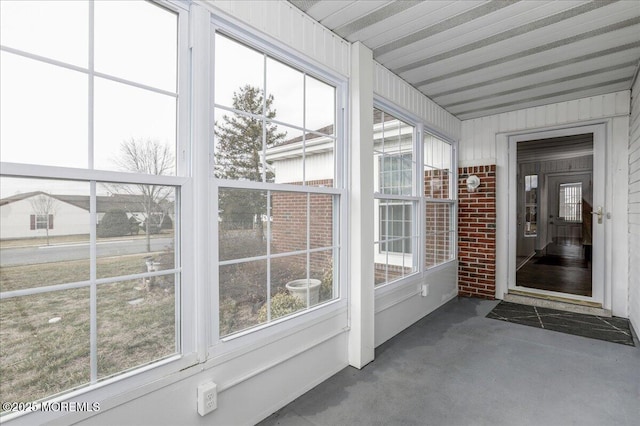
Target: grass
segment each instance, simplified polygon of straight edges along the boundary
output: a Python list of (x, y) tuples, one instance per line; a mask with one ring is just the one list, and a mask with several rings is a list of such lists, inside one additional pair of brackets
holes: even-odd
[[(0, 300), (0, 400), (22, 402), (38, 400), (90, 383), (90, 288), (79, 288)], [(99, 380), (176, 353), (176, 319), (173, 274), (156, 278), (153, 285), (136, 280), (97, 285), (97, 370)], [(261, 323), (259, 311), (266, 301), (267, 262), (255, 261), (220, 268), (220, 335), (228, 335)], [(1, 292), (89, 280), (89, 259), (54, 263), (0, 267), (0, 288)], [(272, 260), (269, 271), (271, 279), (271, 296), (284, 292), (286, 282), (306, 276), (306, 254)], [(97, 259), (97, 278), (115, 277), (146, 272), (145, 253)], [(221, 240), (221, 251), (228, 258), (250, 257), (259, 253), (267, 246), (252, 233), (236, 233)], [(173, 268), (173, 255), (170, 251), (152, 254), (167, 269)], [(311, 261), (321, 269), (331, 268), (326, 261), (312, 257)], [(321, 296), (322, 301), (332, 299), (330, 282), (327, 294)], [(324, 278), (319, 270), (311, 277)], [(60, 318), (58, 322), (49, 323), (51, 318)]]
[[(90, 337), (89, 288), (81, 288), (13, 298), (0, 301), (0, 400), (22, 402), (40, 399), (90, 383)], [(172, 275), (156, 278), (156, 285), (149, 287), (139, 280), (102, 284), (97, 287), (97, 367), (99, 379), (154, 361), (176, 352), (175, 305)], [(0, 287), (5, 291), (76, 281), (78, 277), (88, 275), (88, 261), (78, 261), (7, 267), (0, 269)], [(143, 254), (99, 259), (97, 271), (100, 277), (127, 275), (146, 271)], [(49, 323), (49, 319), (59, 317), (59, 322)]]

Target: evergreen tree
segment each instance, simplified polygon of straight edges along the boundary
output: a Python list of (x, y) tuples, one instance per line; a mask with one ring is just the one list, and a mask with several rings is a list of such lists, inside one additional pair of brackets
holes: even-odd
[[(273, 182), (275, 175), (269, 168), (263, 155), (264, 149), (272, 147), (282, 142), (287, 134), (279, 132), (276, 125), (265, 121), (266, 132), (263, 132), (263, 116), (270, 120), (276, 117), (276, 110), (272, 108), (274, 96), (270, 95), (265, 98), (262, 90), (247, 84), (234, 93), (232, 103), (234, 109), (246, 112), (253, 115), (235, 114), (225, 114), (222, 118), (222, 122), (215, 125), (216, 146), (215, 157), (215, 169), (216, 177), (226, 179)], [(239, 190), (234, 189), (220, 192), (219, 205), (224, 226), (229, 227), (241, 223), (247, 223), (247, 217), (256, 221), (258, 230), (262, 232), (262, 215), (266, 213), (266, 194), (257, 195), (255, 191)], [(263, 146), (263, 134), (265, 138)]]

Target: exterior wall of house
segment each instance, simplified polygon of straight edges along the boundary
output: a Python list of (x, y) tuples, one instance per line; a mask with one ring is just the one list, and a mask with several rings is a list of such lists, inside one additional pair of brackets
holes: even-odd
[(629, 245), (629, 317), (635, 329), (636, 333), (640, 332), (640, 220), (640, 79), (637, 77), (632, 89), (629, 152), (629, 205), (628, 209)]
[[(458, 177), (458, 255), (459, 259), (458, 278), (459, 295), (491, 299), (495, 298), (496, 250), (496, 165), (491, 165), (482, 166), (460, 167)], [(480, 179), (480, 185), (476, 191), (472, 193), (467, 190), (466, 181), (469, 175), (477, 175)]]
[[(0, 206), (0, 233), (3, 239), (17, 239), (26, 238), (45, 237), (48, 232), (44, 229), (38, 229), (32, 230), (30, 224), (30, 216), (35, 213), (31, 201), (33, 197), (13, 202)], [(89, 234), (89, 212), (76, 206), (55, 199), (53, 206), (53, 228), (49, 230), (49, 236), (61, 236), (66, 235)]]
[(623, 91), (608, 94), (530, 108), (463, 121), (461, 139), (459, 145), (459, 166), (464, 167), (479, 165), (496, 164), (497, 219), (496, 224), (496, 257), (504, 260), (496, 264), (496, 297), (501, 299), (508, 287), (508, 265), (506, 260), (510, 258), (508, 238), (509, 175), (508, 135), (528, 133), (535, 131), (569, 128), (592, 124), (604, 124), (606, 128), (606, 210), (611, 216), (606, 222), (606, 279), (612, 293), (608, 295), (613, 315), (628, 317), (629, 275), (629, 246), (615, 245), (615, 257), (611, 251), (614, 241), (628, 241), (629, 153), (629, 131), (630, 91)]

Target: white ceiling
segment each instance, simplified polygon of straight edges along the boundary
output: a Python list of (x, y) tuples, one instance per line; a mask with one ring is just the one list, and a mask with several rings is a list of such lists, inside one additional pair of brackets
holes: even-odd
[(640, 0), (612, 1), (518, 1), (496, 0), (487, 1), (345, 0), (289, 0), (297, 7), (319, 22), (350, 42), (360, 41), (373, 51), (374, 59), (398, 75), (454, 115), (463, 120), (518, 109), (630, 89), (640, 61)]

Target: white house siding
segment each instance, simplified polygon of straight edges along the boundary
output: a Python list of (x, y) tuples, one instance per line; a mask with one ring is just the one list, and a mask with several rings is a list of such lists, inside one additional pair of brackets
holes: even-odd
[[(508, 154), (502, 149), (498, 151), (497, 145), (504, 142), (509, 134), (576, 126), (588, 123), (607, 123), (607, 210), (612, 214), (605, 242), (609, 248), (616, 241), (627, 241), (628, 227), (627, 212), (629, 192), (629, 131), (630, 91), (621, 91), (613, 93), (519, 110), (463, 121), (459, 150), (459, 166), (468, 166), (486, 164), (497, 164), (497, 259), (509, 259), (507, 244), (508, 226)], [(629, 312), (628, 305), (628, 282), (629, 246), (617, 244), (615, 248), (615, 255), (608, 258), (609, 263), (605, 267), (612, 287), (611, 306), (614, 315), (627, 317)], [(496, 264), (498, 298), (507, 288), (507, 262), (503, 261)]]
[[(34, 212), (31, 202), (34, 198), (32, 197), (17, 201), (0, 206), (0, 234), (2, 239), (15, 239), (41, 237), (46, 236), (46, 230), (42, 229), (30, 230), (30, 217)], [(49, 229), (49, 236), (57, 236), (81, 234), (89, 234), (89, 212), (83, 209), (68, 203), (56, 199), (54, 206), (53, 216), (53, 229)]]
[(628, 210), (629, 232), (629, 316), (637, 333), (640, 332), (640, 79), (636, 78), (632, 91), (629, 151), (629, 205)]

